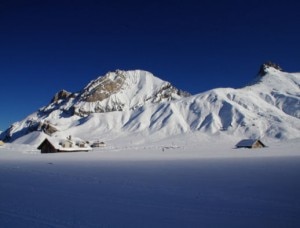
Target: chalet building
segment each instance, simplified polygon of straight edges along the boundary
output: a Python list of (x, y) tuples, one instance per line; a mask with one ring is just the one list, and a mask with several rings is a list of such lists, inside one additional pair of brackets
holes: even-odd
[(73, 146), (73, 141), (68, 139), (62, 141), (58, 144), (60, 145), (64, 148), (72, 148)]
[(0, 141), (0, 146), (3, 146), (4, 144), (4, 143), (1, 139)]
[(87, 143), (83, 141), (78, 141), (77, 143), (76, 141), (76, 146), (81, 147), (79, 148), (83, 148), (86, 147), (88, 143)]
[(256, 148), (262, 148), (267, 146), (260, 141), (261, 140), (255, 139), (244, 139), (242, 140), (236, 144), (236, 148), (247, 148), (251, 149)]
[(59, 152), (59, 150), (55, 145), (55, 143), (53, 143), (46, 138), (38, 147), (37, 149), (41, 150), (41, 153), (52, 153)]
[(76, 143), (70, 139), (59, 141), (54, 139), (50, 139), (46, 138), (38, 147), (37, 149), (41, 150), (41, 153), (47, 153), (66, 152), (87, 152), (91, 150), (93, 149), (87, 144), (80, 140)]

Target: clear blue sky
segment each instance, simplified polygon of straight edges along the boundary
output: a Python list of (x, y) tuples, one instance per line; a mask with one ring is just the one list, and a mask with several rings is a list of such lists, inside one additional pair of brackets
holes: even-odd
[(116, 69), (144, 69), (182, 89), (194, 94), (218, 87), (240, 87), (250, 82), (256, 74), (260, 65), (267, 60), (275, 61), (285, 70), (291, 72), (300, 71), (300, 1), (253, 0), (249, 1), (192, 1), (188, 0), (156, 1), (136, 1), (58, 0), (43, 0), (5, 1), (1, 0), (0, 5), (0, 70), (1, 80), (0, 87), (1, 105), (0, 130), (4, 130), (14, 122), (20, 120), (48, 103), (57, 91), (64, 89), (74, 92), (78, 91), (94, 78)]

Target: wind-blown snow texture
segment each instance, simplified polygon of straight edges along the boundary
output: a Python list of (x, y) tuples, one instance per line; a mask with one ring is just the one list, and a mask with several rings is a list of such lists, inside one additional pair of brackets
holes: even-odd
[(71, 135), (87, 140), (93, 140), (116, 141), (125, 135), (131, 143), (143, 143), (146, 136), (148, 140), (157, 140), (189, 132), (200, 132), (211, 135), (225, 134), (239, 138), (249, 138), (276, 139), (282, 140), (300, 137), (300, 73), (286, 73), (269, 66), (264, 68), (265, 74), (259, 77), (250, 85), (240, 89), (226, 88), (215, 89), (192, 96), (175, 88), (169, 83), (161, 80), (148, 72), (139, 70), (133, 71), (120, 71), (112, 72), (91, 82), (79, 93), (60, 92), (50, 104), (42, 108), (37, 112), (32, 114), (23, 120), (14, 124), (11, 128), (2, 133), (2, 138), (12, 141), (20, 137), (18, 141), (37, 145), (44, 136), (43, 131), (55, 137), (63, 137)]

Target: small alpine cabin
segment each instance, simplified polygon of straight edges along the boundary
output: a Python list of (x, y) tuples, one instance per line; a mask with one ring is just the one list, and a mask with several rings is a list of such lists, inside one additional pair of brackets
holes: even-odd
[(66, 152), (87, 152), (91, 150), (93, 149), (89, 146), (90, 145), (84, 144), (80, 141), (82, 143), (73, 143), (70, 139), (64, 140), (60, 142), (56, 140), (46, 138), (38, 147), (37, 149), (41, 150), (41, 153), (47, 153)]
[(242, 140), (236, 144), (236, 148), (250, 148), (248, 149), (261, 148), (266, 147), (266, 145), (262, 143), (259, 139), (244, 139)]

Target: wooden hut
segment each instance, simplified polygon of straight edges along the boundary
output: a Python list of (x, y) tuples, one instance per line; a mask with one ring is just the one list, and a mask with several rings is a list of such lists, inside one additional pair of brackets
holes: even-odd
[(65, 152), (86, 152), (92, 150), (92, 149), (89, 145), (85, 144), (76, 145), (74, 142), (69, 139), (59, 142), (58, 140), (52, 139), (51, 140), (47, 138), (38, 146), (39, 147), (37, 149), (41, 150), (41, 153), (46, 153)]
[(262, 143), (259, 139), (244, 139), (242, 140), (236, 144), (236, 148), (247, 148), (251, 149), (256, 148), (261, 148), (266, 147), (266, 145)]
[(37, 149), (41, 150), (41, 153), (50, 153), (59, 152), (59, 150), (56, 146), (55, 143), (54, 143), (50, 141), (46, 138), (38, 147)]

